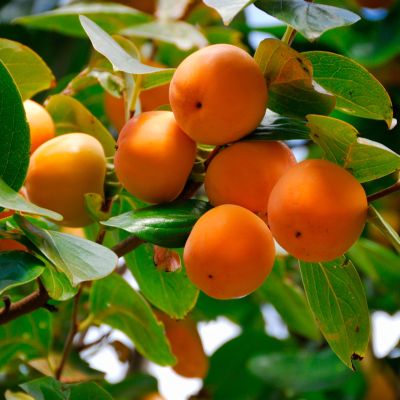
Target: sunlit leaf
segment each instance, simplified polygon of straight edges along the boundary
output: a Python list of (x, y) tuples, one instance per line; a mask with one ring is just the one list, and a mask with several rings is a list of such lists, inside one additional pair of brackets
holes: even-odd
[(381, 144), (370, 140), (358, 137), (358, 132), (353, 126), (341, 120), (325, 116), (317, 115), (307, 115), (312, 140), (320, 146), (323, 150), (327, 159), (338, 164), (347, 169), (361, 182), (366, 182), (380, 178), (400, 169), (400, 156), (388, 148)]
[(325, 338), (334, 352), (349, 368), (353, 368), (353, 361), (364, 357), (368, 346), (370, 330), (369, 312), (364, 290), (359, 276), (351, 261), (343, 258), (327, 263), (314, 263), (300, 262), (300, 270), (307, 298), (312, 311)]

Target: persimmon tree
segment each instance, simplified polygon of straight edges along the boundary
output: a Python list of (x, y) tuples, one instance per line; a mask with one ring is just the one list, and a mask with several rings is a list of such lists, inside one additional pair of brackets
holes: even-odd
[[(5, 399), (159, 399), (157, 380), (149, 373), (148, 361), (174, 369), (180, 376), (202, 379), (203, 386), (193, 399), (396, 399), (400, 392), (398, 352), (378, 360), (371, 343), (371, 314), (377, 310), (394, 313), (400, 309), (399, 131), (394, 117), (400, 98), (392, 89), (400, 84), (392, 77), (398, 49), (400, 4), (384, 1), (386, 19), (375, 23), (360, 18), (368, 1), (247, 0), (81, 2), (14, 19), (13, 33), (0, 29), (0, 291), (4, 305), (0, 310), (0, 390)], [(242, 328), (239, 336), (222, 345), (214, 354), (206, 355), (196, 326), (224, 316)], [(120, 384), (109, 384), (101, 371), (88, 366), (83, 353), (111, 345), (128, 369)], [(268, 304), (276, 309), (288, 331), (286, 339), (272, 337), (262, 314)], [(251, 5), (285, 24), (277, 27), (251, 27), (246, 21), (246, 8)], [(248, 38), (255, 31), (271, 33), (252, 50)], [(107, 333), (90, 343), (88, 332), (102, 325)], [(111, 339), (113, 330), (125, 333), (130, 345)], [(308, 160), (295, 160), (299, 148)]]

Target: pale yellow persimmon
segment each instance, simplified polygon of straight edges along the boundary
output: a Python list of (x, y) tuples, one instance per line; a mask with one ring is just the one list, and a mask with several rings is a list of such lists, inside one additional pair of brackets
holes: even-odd
[(81, 133), (70, 133), (53, 138), (40, 146), (32, 155), (26, 180), (26, 189), (29, 200), (38, 205), (60, 213), (65, 219), (60, 223), (66, 226), (77, 227), (84, 226), (92, 222), (90, 217), (85, 208), (84, 193), (96, 193), (103, 196), (103, 191), (106, 169), (106, 160), (103, 148), (98, 140), (89, 135)]
[(24, 103), (24, 107), (30, 131), (31, 145), (31, 154), (42, 144), (47, 141), (51, 139), (55, 136), (55, 127), (52, 119), (50, 115), (46, 109), (41, 105), (31, 100), (26, 100)]

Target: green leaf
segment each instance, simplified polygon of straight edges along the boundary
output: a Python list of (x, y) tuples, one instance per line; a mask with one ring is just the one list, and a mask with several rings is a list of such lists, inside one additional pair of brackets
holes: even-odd
[(373, 223), (389, 240), (398, 253), (400, 254), (400, 238), (397, 232), (391, 227), (389, 223), (385, 221), (378, 211), (371, 205), (369, 205), (368, 212), (368, 222)]
[(395, 290), (400, 286), (400, 256), (386, 247), (365, 238), (360, 238), (354, 246), (348, 251), (348, 255), (355, 265), (360, 269), (375, 282), (377, 283), (381, 282), (386, 286)]
[(369, 312), (364, 290), (359, 276), (351, 261), (342, 258), (328, 263), (312, 263), (300, 262), (300, 270), (307, 298), (314, 315), (325, 338), (334, 352), (348, 367), (353, 368), (353, 360), (362, 358), (365, 356), (369, 340), (370, 330)]
[(391, 100), (387, 92), (377, 79), (362, 66), (350, 59), (341, 55), (328, 52), (318, 51), (302, 53), (312, 62), (314, 72), (313, 77), (319, 84), (331, 93), (335, 95), (337, 100), (336, 108), (348, 114), (376, 120), (385, 120), (390, 128), (393, 117), (393, 108)]
[(0, 178), (4, 180), (12, 189), (17, 190), (21, 187), (25, 178), (28, 169), (30, 150), (30, 135), (21, 96), (15, 83), (11, 75), (8, 70), (0, 60), (0, 125), (2, 131), (0, 145)]
[(108, 277), (94, 283), (91, 293), (90, 302), (93, 321), (99, 324), (103, 323), (120, 330), (126, 334), (132, 341), (139, 352), (148, 359), (160, 365), (170, 365), (174, 364), (175, 360), (166, 338), (162, 324), (158, 322), (147, 302), (134, 290), (129, 285), (123, 278), (115, 274), (113, 274)]
[(137, 282), (144, 297), (158, 308), (174, 318), (181, 319), (195, 306), (199, 290), (189, 281), (184, 267), (174, 272), (168, 272), (157, 269), (154, 262), (153, 246), (147, 244), (143, 244), (133, 252), (127, 254), (125, 257), (126, 262)]
[(4, 392), (5, 400), (36, 400), (32, 397), (22, 392), (13, 392), (9, 390), (6, 390), (5, 394)]
[(281, 276), (276, 270), (276, 265), (270, 274), (258, 291), (265, 299), (273, 305), (288, 326), (290, 330), (312, 340), (320, 340), (320, 335), (319, 330), (316, 324), (306, 299), (304, 292), (293, 282), (286, 278)]
[(261, 311), (259, 301), (256, 295), (243, 297), (239, 299), (221, 300), (209, 297), (202, 292), (200, 292), (195, 308), (191, 314), (197, 320), (206, 321), (217, 320), (218, 317), (224, 316), (241, 327), (243, 331), (264, 331), (265, 327), (265, 321)]
[(158, 0), (157, 5), (157, 12), (156, 14), (158, 19), (163, 20), (175, 20), (180, 19), (184, 16), (185, 12), (190, 4), (192, 0)]
[(358, 137), (358, 131), (351, 125), (341, 120), (329, 117), (318, 115), (307, 115), (312, 140), (320, 146), (324, 152), (327, 159), (338, 164), (347, 169), (361, 182), (366, 182), (377, 179), (390, 174), (400, 168), (400, 156), (382, 144)]
[(103, 246), (88, 240), (71, 235), (54, 231), (42, 229), (37, 226), (32, 224), (27, 219), (15, 214), (14, 218), (20, 227), (28, 237), (39, 249), (54, 265), (58, 270), (66, 275), (74, 286), (82, 282), (100, 279), (110, 274), (115, 268), (117, 264), (118, 258), (115, 253)]
[(170, 82), (175, 71), (175, 69), (168, 69), (150, 74), (143, 75), (141, 83), (141, 90), (146, 90), (166, 84)]
[(254, 399), (265, 398), (260, 396), (264, 386), (262, 380), (257, 376), (249, 371), (247, 367), (249, 360), (254, 356), (268, 352), (280, 352), (286, 347), (286, 343), (270, 337), (263, 332), (246, 332), (227, 342), (214, 353), (210, 360), (210, 367), (209, 372), (205, 380), (205, 388), (212, 393), (212, 399), (216, 400), (239, 399)]
[(115, 384), (111, 384), (107, 382), (103, 382), (103, 387), (116, 399), (141, 399), (146, 395), (153, 392), (157, 392), (157, 380), (152, 376), (146, 373), (140, 372), (136, 372), (130, 374), (122, 381)]
[(132, 8), (117, 4), (91, 3), (76, 4), (60, 8), (40, 14), (20, 17), (13, 22), (34, 28), (42, 29), (79, 37), (86, 37), (78, 18), (79, 15), (84, 15), (90, 18), (111, 34), (117, 33), (125, 27), (149, 21), (151, 17)]
[(0, 367), (5, 367), (13, 360), (20, 358), (26, 361), (36, 358), (47, 356), (50, 350), (52, 342), (52, 315), (46, 310), (40, 309), (28, 314), (24, 315), (15, 320), (11, 321), (4, 325), (0, 325), (0, 345), (2, 349), (0, 356)]
[(299, 350), (292, 352), (273, 352), (258, 356), (250, 360), (249, 367), (252, 372), (266, 383), (276, 387), (296, 393), (300, 393), (310, 391), (314, 392), (329, 388), (341, 387), (352, 374), (337, 358), (329, 348), (318, 352), (313, 353), (305, 350)]
[(258, 140), (262, 141), (267, 140), (281, 140), (304, 139), (308, 140), (310, 136), (310, 130), (305, 120), (291, 117), (285, 117), (271, 111), (268, 109), (266, 115), (258, 128), (257, 128), (249, 135), (244, 137), (243, 140), (247, 141), (252, 140)]
[(328, 114), (334, 109), (336, 100), (334, 96), (328, 93), (312, 80), (313, 72), (311, 63), (302, 55), (280, 40), (272, 39), (265, 39), (259, 45), (255, 55), (255, 59), (264, 75), (268, 86), (269, 95), (268, 108), (277, 113), (288, 116), (303, 117), (308, 114)]
[(41, 277), (41, 281), (43, 284), (50, 297), (58, 301), (65, 301), (75, 296), (79, 288), (73, 287), (69, 279), (65, 273), (56, 270), (56, 269), (51, 263), (47, 262), (46, 267)]
[(131, 211), (111, 218), (107, 221), (100, 222), (104, 225), (121, 229), (133, 234), (137, 237), (145, 241), (164, 247), (182, 247), (185, 243), (188, 236), (194, 224), (210, 207), (209, 203), (198, 200), (189, 200), (183, 201), (179, 200), (170, 203), (151, 206)]
[(8, 69), (14, 80), (18, 88), (23, 100), (29, 99), (39, 92), (51, 88), (55, 83), (55, 78), (51, 71), (41, 57), (28, 47), (20, 43), (10, 40), (1, 38), (0, 41), (0, 59)]
[(223, 20), (224, 24), (228, 25), (238, 13), (242, 10), (248, 5), (254, 2), (254, 0), (203, 0), (206, 5), (215, 9), (219, 13)]
[(50, 218), (57, 221), (61, 221), (63, 218), (61, 215), (53, 211), (42, 208), (35, 205), (29, 202), (23, 197), (18, 193), (13, 190), (0, 178), (0, 206), (8, 209), (42, 216)]
[(40, 261), (29, 253), (22, 251), (8, 251), (6, 252), (0, 252), (0, 295), (5, 291), (18, 286), (23, 285), (36, 279), (44, 272), (44, 266), (41, 261)]
[(154, 21), (144, 24), (137, 25), (126, 29), (121, 32), (121, 33), (127, 36), (140, 37), (148, 39), (148, 38), (174, 44), (180, 49), (185, 51), (194, 48), (200, 48), (205, 46), (208, 44), (207, 40), (201, 32), (194, 26), (183, 21)]
[(276, 18), (290, 25), (310, 40), (315, 40), (328, 30), (353, 24), (361, 19), (358, 15), (350, 11), (340, 8), (321, 4), (311, 3), (305, 0), (256, 0), (255, 6)]
[(84, 16), (80, 16), (80, 21), (94, 48), (111, 62), (115, 71), (120, 71), (136, 75), (153, 73), (165, 70), (164, 69), (158, 68), (143, 64), (121, 47), (111, 36), (92, 21)]
[(75, 384), (64, 384), (51, 377), (43, 377), (21, 384), (20, 386), (24, 391), (31, 395), (37, 400), (86, 400), (90, 398), (94, 400), (112, 400), (112, 396), (97, 384), (93, 382), (86, 382)]
[(71, 97), (59, 94), (52, 96), (46, 105), (46, 109), (51, 115), (56, 127), (56, 132), (58, 135), (75, 132), (85, 133), (90, 135), (97, 139), (103, 146), (106, 156), (112, 156), (115, 152), (115, 140), (106, 128), (102, 124), (102, 123), (93, 116), (91, 112), (78, 101)]

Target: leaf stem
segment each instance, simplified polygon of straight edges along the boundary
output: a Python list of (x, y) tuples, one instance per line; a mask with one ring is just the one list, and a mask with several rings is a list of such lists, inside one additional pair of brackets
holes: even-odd
[(137, 247), (143, 243), (144, 243), (144, 241), (134, 236), (132, 236), (122, 241), (110, 249), (116, 253), (118, 257), (121, 257), (137, 248)]
[(368, 202), (371, 202), (379, 199), (396, 192), (399, 191), (400, 191), (400, 181), (399, 179), (396, 183), (389, 187), (370, 195), (367, 198)]

